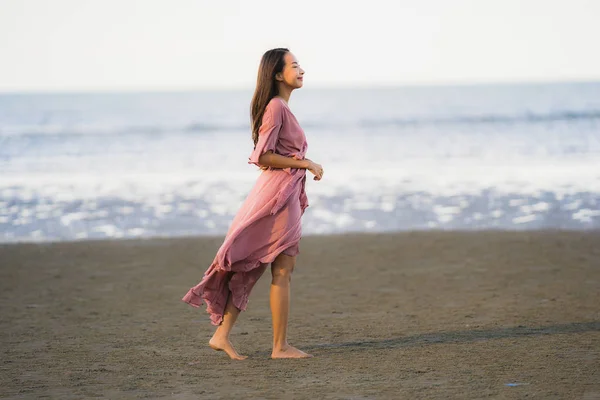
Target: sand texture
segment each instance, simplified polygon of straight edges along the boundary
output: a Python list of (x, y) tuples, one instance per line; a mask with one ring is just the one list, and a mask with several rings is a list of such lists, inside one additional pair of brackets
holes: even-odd
[(143, 398), (195, 399), (229, 398), (290, 399), (600, 399), (600, 232), (486, 232), (420, 232), (370, 235), (312, 236), (303, 238), (292, 282), (292, 306), (289, 333), (290, 343), (316, 356), (308, 360), (270, 360), (271, 324), (268, 297), (270, 274), (269, 269), (254, 288), (247, 310), (241, 314), (231, 339), (247, 360), (233, 361), (206, 346), (213, 330), (204, 308), (196, 309), (179, 301), (189, 288), (198, 283), (224, 238), (191, 238), (0, 245), (0, 340), (1, 346), (0, 397), (69, 399), (92, 398), (126, 399)]

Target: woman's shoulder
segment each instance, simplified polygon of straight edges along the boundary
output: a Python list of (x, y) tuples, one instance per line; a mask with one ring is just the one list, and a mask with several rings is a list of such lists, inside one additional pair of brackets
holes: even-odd
[(267, 105), (265, 114), (270, 114), (274, 119), (279, 121), (283, 120), (285, 115), (288, 111), (288, 109), (284, 103), (286, 103), (282, 99), (277, 97), (273, 97)]
[(276, 96), (271, 99), (267, 105), (267, 109), (271, 109), (270, 110), (282, 112), (283, 111), (287, 108), (284, 100)]

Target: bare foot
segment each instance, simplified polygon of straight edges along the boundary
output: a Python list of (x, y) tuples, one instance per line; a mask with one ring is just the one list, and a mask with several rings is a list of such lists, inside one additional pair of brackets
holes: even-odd
[(309, 358), (313, 357), (312, 355), (304, 352), (290, 345), (286, 345), (276, 350), (274, 348), (272, 353), (271, 358), (275, 359), (282, 358)]
[(213, 336), (209, 342), (209, 346), (213, 349), (219, 351), (225, 351), (229, 355), (231, 359), (238, 360), (243, 360), (247, 358), (247, 356), (243, 356), (237, 353), (237, 352), (233, 347), (230, 341), (227, 339), (216, 338)]

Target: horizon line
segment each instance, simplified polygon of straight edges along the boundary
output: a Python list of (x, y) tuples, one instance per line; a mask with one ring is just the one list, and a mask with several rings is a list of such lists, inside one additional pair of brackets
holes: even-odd
[[(487, 81), (455, 81), (423, 82), (398, 82), (387, 84), (377, 82), (352, 84), (353, 83), (333, 84), (316, 84), (309, 89), (322, 90), (342, 90), (353, 89), (357, 90), (374, 89), (389, 89), (412, 88), (441, 87), (499, 86), (528, 85), (571, 84), (593, 84), (600, 83), (600, 77), (595, 78), (561, 79), (552, 80), (548, 79), (509, 80)], [(131, 94), (154, 93), (180, 93), (203, 92), (250, 91), (254, 90), (254, 86), (224, 86), (220, 87), (212, 86), (197, 86), (189, 85), (192, 87), (186, 88), (174, 86), (170, 87), (114, 87), (106, 89), (98, 87), (63, 89), (52, 88), (48, 89), (29, 89), (5, 90), (0, 87), (0, 95), (41, 94)]]

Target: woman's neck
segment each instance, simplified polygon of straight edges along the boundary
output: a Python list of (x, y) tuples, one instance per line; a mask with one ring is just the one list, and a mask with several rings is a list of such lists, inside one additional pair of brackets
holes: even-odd
[(286, 103), (288, 103), (293, 89), (286, 85), (280, 83), (278, 88), (279, 90), (278, 97), (282, 98)]

